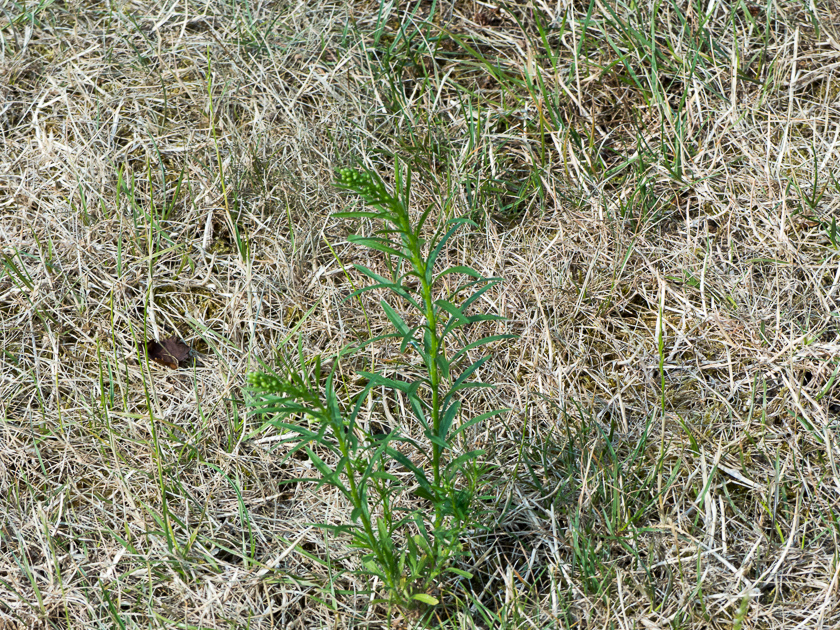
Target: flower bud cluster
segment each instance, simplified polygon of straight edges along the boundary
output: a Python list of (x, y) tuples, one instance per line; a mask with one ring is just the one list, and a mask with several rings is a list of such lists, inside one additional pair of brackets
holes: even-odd
[(258, 372), (247, 374), (246, 381), (253, 387), (264, 391), (277, 392), (282, 391), (283, 382), (280, 378), (274, 375)]
[(361, 172), (348, 168), (342, 168), (338, 170), (338, 180), (341, 185), (354, 189), (364, 196), (373, 197), (377, 194), (377, 186), (369, 173)]

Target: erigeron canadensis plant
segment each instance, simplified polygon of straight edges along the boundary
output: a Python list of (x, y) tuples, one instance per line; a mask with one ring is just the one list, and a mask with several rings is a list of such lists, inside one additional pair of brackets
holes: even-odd
[[(347, 300), (374, 289), (386, 289), (414, 310), (418, 324), (410, 324), (384, 299), (379, 303), (395, 330), (343, 349), (324, 380), (320, 356), (307, 363), (299, 342), (297, 359), (284, 358), (275, 371), (249, 374), (248, 402), (254, 414), (268, 415), (267, 422), (294, 434), (292, 452), (303, 449), (320, 474), (319, 483), (336, 487), (353, 506), (347, 523), (338, 526), (318, 525), (335, 532), (350, 534), (353, 546), (363, 551), (362, 572), (378, 579), (386, 587), (388, 604), (408, 608), (438, 605), (439, 584), (447, 571), (467, 578), (471, 575), (453, 566), (463, 532), (476, 525), (471, 507), (480, 484), (478, 459), (483, 451), (457, 448), (454, 440), (468, 428), (509, 410), (496, 409), (468, 419), (461, 416), (461, 398), (468, 389), (493, 386), (469, 380), (489, 357), (484, 356), (467, 365), (470, 351), (513, 335), (491, 335), (469, 342), (459, 333), (471, 323), (504, 319), (492, 314), (469, 314), (481, 295), (501, 279), (487, 278), (468, 266), (453, 266), (436, 272), (435, 265), (446, 244), (461, 226), (472, 221), (462, 218), (445, 220), (428, 242), (421, 236), (432, 207), (428, 207), (413, 225), (409, 211), (410, 173), (402, 178), (398, 164), (393, 195), (374, 173), (343, 168), (337, 173), (337, 186), (360, 197), (368, 209), (335, 213), (334, 217), (379, 224), (373, 236), (352, 235), (349, 241), (382, 252), (387, 259), (390, 279), (358, 264), (353, 267), (374, 282), (352, 293)], [(420, 377), (413, 380), (388, 377), (376, 371), (359, 373), (367, 382), (361, 394), (341, 398), (335, 372), (341, 357), (387, 339), (399, 339), (401, 353), (414, 352), (421, 360)], [(402, 421), (420, 425), (408, 436), (395, 427), (387, 435), (367, 433), (359, 421), (363, 406), (373, 387), (394, 389), (409, 401), (412, 416)], [(455, 275), (463, 279), (454, 291), (447, 290), (444, 278)], [(411, 473), (411, 488), (394, 473), (399, 466)]]

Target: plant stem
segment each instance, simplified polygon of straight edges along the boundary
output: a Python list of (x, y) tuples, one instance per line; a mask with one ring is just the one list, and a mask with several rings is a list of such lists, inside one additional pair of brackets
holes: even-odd
[(343, 435), (343, 431), (340, 429), (334, 431), (336, 437), (343, 457), (345, 461), (345, 474), (347, 475), (351, 499), (354, 506), (360, 508), (360, 517), (372, 550), (375, 555), (380, 566), (384, 567), (388, 566), (386, 559), (382, 556), (381, 551), (376, 543), (376, 538), (373, 531), (371, 519), (367, 507), (367, 502), (361, 498), (356, 480), (349, 447), (347, 440)]
[[(399, 218), (398, 227), (402, 231), (404, 246), (421, 284), (421, 291), (424, 303), (426, 324), (429, 334), (429, 363), (428, 367), (432, 399), (431, 404), (432, 432), (435, 437), (439, 434), (440, 419), (440, 376), (437, 359), (440, 351), (441, 341), (438, 336), (437, 319), (434, 306), (433, 287), (427, 280), (427, 261), (422, 258), (421, 244), (411, 228), (407, 208), (399, 199), (395, 199), (395, 209)], [(432, 439), (432, 464), (434, 479), (435, 490), (441, 487), (440, 461), (441, 457), (441, 447)], [(442, 503), (435, 501), (435, 528), (440, 527), (443, 519)]]
[[(429, 332), (430, 346), (429, 374), (432, 397), (431, 407), (432, 415), (432, 432), (436, 437), (439, 433), (440, 417), (439, 407), (440, 403), (440, 376), (437, 362), (437, 358), (440, 348), (440, 341), (437, 334), (437, 320), (434, 308), (432, 293), (432, 287), (425, 281), (425, 264), (421, 271), (421, 284), (426, 311), (425, 315)], [(435, 488), (439, 488), (441, 484), (440, 465), (441, 448), (436, 442), (432, 440), (432, 460)], [(441, 505), (436, 501), (435, 506), (435, 526), (440, 527), (442, 520)]]

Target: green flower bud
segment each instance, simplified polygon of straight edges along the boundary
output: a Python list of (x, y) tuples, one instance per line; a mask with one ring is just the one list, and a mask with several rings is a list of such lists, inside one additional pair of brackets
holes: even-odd
[(277, 376), (259, 372), (254, 372), (246, 375), (246, 382), (253, 388), (271, 392), (277, 392), (282, 390), (282, 381)]

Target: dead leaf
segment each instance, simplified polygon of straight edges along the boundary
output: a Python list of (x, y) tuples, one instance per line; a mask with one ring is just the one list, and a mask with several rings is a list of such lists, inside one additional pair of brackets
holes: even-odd
[(172, 336), (159, 341), (149, 341), (140, 344), (149, 359), (159, 364), (173, 369), (177, 369), (181, 363), (187, 361), (190, 355), (190, 348), (185, 344), (176, 336)]

